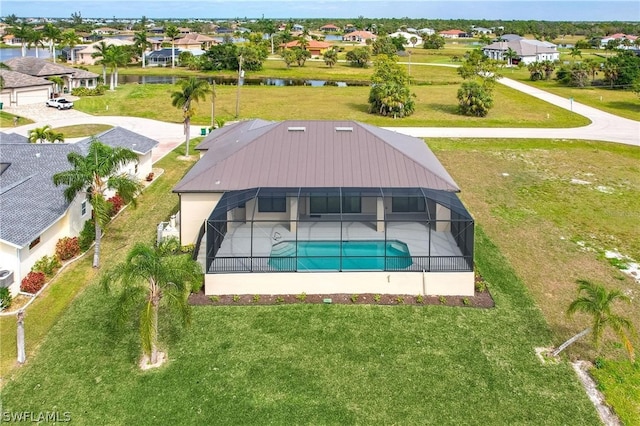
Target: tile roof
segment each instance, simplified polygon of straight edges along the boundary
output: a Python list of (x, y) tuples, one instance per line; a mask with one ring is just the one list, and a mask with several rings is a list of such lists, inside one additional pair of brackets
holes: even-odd
[[(64, 186), (57, 187), (53, 184), (52, 177), (55, 173), (71, 169), (67, 157), (68, 153), (73, 151), (86, 154), (92, 138), (88, 138), (76, 143), (38, 144), (25, 143), (11, 134), (0, 133), (0, 162), (8, 165), (0, 176), (0, 240), (5, 241), (17, 247), (24, 247), (65, 214), (69, 206), (63, 194)], [(128, 148), (139, 154), (148, 153), (158, 142), (120, 127), (116, 127), (97, 135), (97, 139), (108, 145)]]
[(30, 75), (15, 71), (4, 70), (0, 70), (0, 75), (4, 80), (4, 87), (7, 89), (23, 87), (42, 86), (52, 86), (53, 82), (40, 77), (34, 77)]
[(208, 151), (174, 188), (174, 192), (219, 192), (260, 187), (314, 187), (414, 188), (418, 187), (457, 192), (459, 188), (423, 140), (354, 121), (302, 121), (293, 120), (273, 123), (261, 121), (241, 122), (212, 132), (203, 143)]

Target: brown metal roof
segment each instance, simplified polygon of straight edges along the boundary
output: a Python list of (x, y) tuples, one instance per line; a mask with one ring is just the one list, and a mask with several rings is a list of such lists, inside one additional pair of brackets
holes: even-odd
[(458, 192), (459, 188), (423, 140), (354, 121), (288, 121), (269, 123), (259, 120), (242, 122), (212, 132), (205, 141), (209, 150), (175, 187), (173, 192), (219, 192), (260, 187), (303, 187), (318, 188), (329, 187), (402, 188), (419, 187)]

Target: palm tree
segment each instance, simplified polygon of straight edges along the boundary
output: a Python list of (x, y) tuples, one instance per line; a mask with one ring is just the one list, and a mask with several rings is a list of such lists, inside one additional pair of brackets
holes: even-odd
[[(0, 62), (0, 70), (11, 70), (11, 68), (9, 66), (2, 62)], [(3, 76), (1, 74), (0, 76), (0, 91), (5, 88), (4, 87), (5, 81)]]
[(94, 45), (96, 51), (91, 54), (92, 58), (101, 58), (96, 61), (96, 64), (102, 65), (102, 72), (103, 84), (107, 85), (106, 80), (106, 64), (104, 60), (105, 56), (107, 55), (107, 51), (109, 47), (105, 41), (100, 41), (98, 44)]
[(107, 291), (112, 283), (121, 283), (122, 287), (118, 300), (118, 318), (123, 318), (129, 309), (135, 306), (140, 308), (140, 333), (143, 355), (153, 365), (158, 364), (158, 317), (160, 304), (164, 300), (169, 307), (175, 309), (180, 315), (185, 325), (190, 323), (190, 306), (187, 299), (191, 289), (202, 280), (202, 267), (187, 254), (179, 254), (179, 244), (176, 239), (164, 241), (157, 247), (138, 242), (127, 254), (126, 260), (103, 275), (101, 283)]
[(39, 53), (38, 48), (40, 47), (44, 47), (44, 38), (43, 33), (39, 31), (34, 30), (30, 32), (29, 37), (27, 41), (27, 46), (28, 48), (35, 47), (35, 57), (37, 58), (39, 57)]
[(274, 41), (273, 36), (276, 32), (277, 31), (275, 25), (271, 20), (262, 19), (258, 22), (260, 30), (265, 34), (269, 36), (270, 41), (271, 45), (271, 53), (273, 56), (274, 52)]
[(117, 87), (118, 71), (118, 66), (125, 66), (129, 62), (130, 58), (129, 52), (123, 46), (109, 45), (104, 54), (105, 56), (99, 61), (103, 64), (110, 68), (111, 75), (110, 78), (110, 90), (113, 91)]
[(551, 77), (556, 67), (556, 63), (550, 60), (546, 60), (541, 62), (542, 66), (545, 73), (545, 80), (549, 80)]
[(585, 67), (586, 66), (588, 71), (591, 76), (591, 78), (592, 84), (597, 74), (598, 70), (600, 70), (600, 63), (594, 59), (592, 58), (588, 58), (584, 60)]
[(52, 57), (54, 64), (56, 61), (56, 55), (55, 44), (60, 40), (61, 34), (61, 30), (56, 26), (51, 23), (47, 23), (44, 28), (42, 33), (44, 37), (48, 44), (50, 55)]
[[(634, 350), (632, 344), (625, 331), (633, 332), (633, 325), (628, 319), (616, 314), (612, 312), (612, 304), (617, 300), (629, 302), (629, 298), (617, 290), (607, 291), (602, 285), (594, 284), (586, 280), (578, 280), (579, 287), (578, 291), (579, 297), (570, 304), (566, 314), (570, 316), (577, 312), (581, 312), (592, 316), (592, 325), (574, 336), (558, 347), (552, 354), (556, 356), (581, 337), (591, 332), (594, 346), (598, 347), (604, 331), (606, 327), (610, 327), (620, 338), (628, 352), (629, 358), (634, 362)], [(585, 295), (580, 296), (584, 291)]]
[(418, 41), (418, 38), (415, 36), (411, 36), (409, 42), (410, 40), (410, 42), (414, 48)]
[(59, 93), (64, 84), (64, 80), (62, 77), (58, 76), (54, 76), (46, 78), (51, 81), (55, 84), (55, 92), (58, 93)]
[(146, 30), (142, 30), (144, 31), (134, 33), (134, 40), (135, 46), (138, 51), (141, 55), (142, 61), (142, 68), (146, 68), (146, 60), (145, 53), (147, 48), (151, 47), (151, 43), (148, 41), (147, 36)]
[(575, 62), (575, 57), (582, 57), (581, 51), (577, 46), (576, 48), (575, 46), (571, 48), (570, 55)]
[(47, 141), (53, 143), (59, 142), (62, 143), (64, 142), (64, 134), (61, 132), (55, 132), (52, 130), (50, 130), (47, 135)]
[(186, 138), (186, 151), (185, 155), (189, 156), (190, 123), (190, 119), (193, 114), (193, 110), (191, 106), (192, 100), (197, 102), (205, 99), (210, 90), (208, 82), (194, 77), (189, 77), (191, 78), (179, 80), (176, 84), (180, 87), (180, 91), (176, 91), (171, 94), (173, 107), (182, 108), (184, 120), (184, 130)]
[(513, 64), (513, 59), (517, 58), (518, 55), (517, 55), (516, 51), (509, 47), (505, 53), (504, 55), (507, 60), (507, 64), (508, 66), (512, 66)]
[(39, 128), (35, 128), (29, 131), (28, 139), (30, 143), (42, 143), (48, 140), (50, 131), (52, 129), (50, 125), (46, 125)]
[(172, 68), (176, 67), (175, 66), (175, 40), (178, 36), (180, 34), (179, 31), (176, 26), (173, 25), (169, 25), (166, 29), (165, 33), (166, 33), (167, 38), (168, 36), (171, 40), (172, 46)]
[(93, 267), (99, 267), (100, 245), (102, 233), (102, 229), (106, 227), (110, 219), (111, 208), (105, 196), (106, 190), (115, 190), (122, 198), (125, 203), (131, 203), (135, 206), (136, 202), (135, 197), (141, 189), (141, 185), (136, 179), (123, 174), (117, 174), (122, 167), (131, 162), (137, 162), (138, 158), (134, 152), (128, 149), (118, 147), (114, 148), (102, 143), (95, 138), (91, 142), (86, 156), (74, 151), (68, 154), (67, 158), (73, 169), (57, 173), (53, 177), (53, 181), (56, 186), (67, 185), (64, 191), (65, 198), (70, 202), (81, 192), (87, 192), (87, 198), (93, 209), (95, 221), (95, 248), (93, 262)]
[(80, 38), (76, 33), (74, 29), (69, 29), (61, 34), (61, 42), (64, 46), (68, 46), (70, 50), (72, 64), (75, 64), (75, 53), (74, 48), (81, 42)]
[(26, 56), (26, 46), (30, 38), (30, 36), (33, 31), (32, 27), (24, 21), (22, 21), (19, 26), (14, 26), (8, 31), (21, 41), (21, 56), (24, 57)]
[(338, 58), (338, 54), (336, 50), (334, 49), (328, 49), (323, 55), (323, 59), (326, 65), (330, 67), (330, 68), (337, 63)]

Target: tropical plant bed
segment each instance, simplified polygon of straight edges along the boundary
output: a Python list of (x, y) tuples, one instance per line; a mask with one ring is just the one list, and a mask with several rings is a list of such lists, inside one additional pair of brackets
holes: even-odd
[(208, 296), (201, 292), (189, 295), (189, 303), (193, 305), (269, 305), (292, 304), (342, 304), (375, 305), (435, 305), (483, 308), (494, 308), (494, 300), (486, 289), (484, 292), (475, 292), (474, 296), (469, 297), (461, 296), (425, 296), (401, 294), (375, 294), (371, 293), (355, 294), (304, 294), (250, 295), (252, 294)]

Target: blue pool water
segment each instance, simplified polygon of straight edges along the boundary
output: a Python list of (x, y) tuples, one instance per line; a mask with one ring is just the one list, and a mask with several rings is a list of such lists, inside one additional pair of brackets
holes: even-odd
[(393, 240), (388, 241), (380, 240), (367, 241), (298, 241), (296, 254), (296, 241), (283, 241), (273, 245), (268, 264), (275, 269), (286, 271), (329, 270), (345, 270), (349, 271), (364, 270), (384, 270), (389, 269), (396, 270), (406, 268), (412, 264), (411, 256), (407, 245), (401, 241)]

